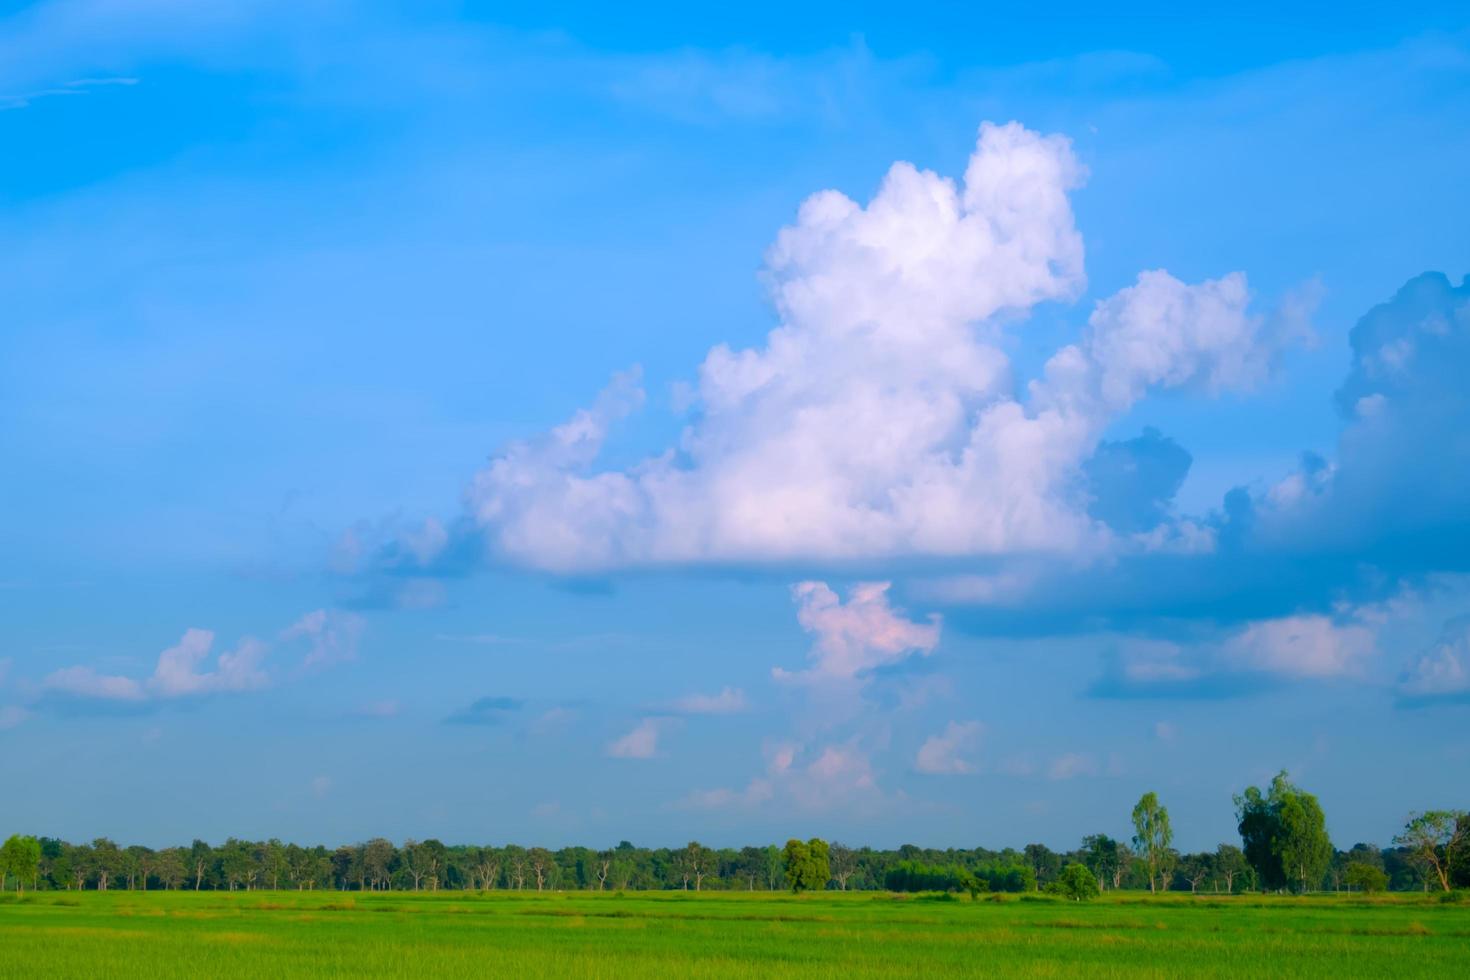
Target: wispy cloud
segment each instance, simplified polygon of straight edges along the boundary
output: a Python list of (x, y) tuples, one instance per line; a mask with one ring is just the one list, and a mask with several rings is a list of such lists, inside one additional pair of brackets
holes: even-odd
[(501, 724), (524, 707), (525, 701), (516, 698), (500, 696), (490, 696), (480, 698), (444, 719), (446, 724), (459, 725), (496, 725)]
[(630, 731), (609, 743), (606, 748), (606, 753), (609, 757), (625, 759), (649, 759), (658, 755), (660, 739), (672, 725), (672, 720), (657, 718), (643, 718)]
[(112, 77), (108, 78), (86, 78), (73, 80), (60, 86), (33, 90), (18, 94), (0, 94), (0, 111), (25, 109), (44, 99), (71, 97), (87, 95), (90, 90), (108, 87), (129, 87), (139, 84), (139, 79), (131, 77)]
[(677, 699), (670, 704), (671, 710), (678, 713), (696, 715), (712, 715), (733, 714), (745, 711), (748, 705), (744, 692), (739, 689), (726, 686), (716, 694), (690, 694)]
[(310, 645), (302, 666), (309, 668), (318, 668), (356, 660), (360, 640), (365, 628), (365, 622), (360, 615), (339, 610), (319, 609), (307, 613), (280, 634), (281, 641), (305, 640)]
[(984, 729), (979, 721), (956, 722), (952, 720), (941, 733), (929, 737), (921, 746), (915, 758), (915, 768), (922, 773), (940, 775), (956, 775), (976, 772), (976, 766), (969, 756), (977, 747)]
[(1470, 699), (1470, 616), (1456, 617), (1444, 625), (1440, 635), (1432, 645), (1410, 663), (1399, 679), (1399, 693), (1408, 701), (1427, 702), (1437, 700)]

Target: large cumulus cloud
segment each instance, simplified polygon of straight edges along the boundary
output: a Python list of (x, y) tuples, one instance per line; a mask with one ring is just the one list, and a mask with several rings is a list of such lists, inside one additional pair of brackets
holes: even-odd
[[(866, 206), (832, 190), (810, 196), (767, 254), (765, 276), (780, 323), (757, 349), (714, 347), (699, 368), (694, 417), (677, 446), (628, 469), (598, 469), (598, 454), (611, 426), (643, 398), (635, 373), (618, 378), (593, 406), (541, 437), (511, 446), (477, 475), (466, 494), (468, 515), (496, 560), (565, 573), (671, 563), (823, 562), (896, 558), (1105, 553), (1140, 526), (1136, 509), (1117, 525), (1093, 508), (1086, 467), (1108, 426), (1153, 389), (1227, 390), (1256, 384), (1293, 331), (1255, 312), (1243, 273), (1189, 285), (1158, 269), (1096, 306), (1083, 337), (1054, 354), (1039, 379), (1018, 387), (1002, 339), (1039, 302), (1073, 300), (1084, 287), (1083, 248), (1068, 198), (1085, 176), (1065, 137), (1040, 135), (1013, 123), (983, 126), (961, 183), (905, 163), (894, 164)], [(1154, 547), (1181, 538), (1192, 548), (1209, 544), (1187, 523), (1142, 543)]]
[(1406, 571), (1443, 571), (1470, 568), (1470, 384), (1470, 278), (1457, 287), (1442, 273), (1426, 273), (1410, 280), (1388, 301), (1370, 310), (1351, 330), (1352, 366), (1335, 399), (1344, 421), (1335, 460), (1307, 456), (1302, 467), (1251, 503), (1252, 535), (1261, 547), (1277, 550), (1346, 553), (1388, 568)]

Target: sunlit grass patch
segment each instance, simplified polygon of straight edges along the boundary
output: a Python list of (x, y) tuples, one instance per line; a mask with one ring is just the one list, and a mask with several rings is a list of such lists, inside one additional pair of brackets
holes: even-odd
[(99, 976), (161, 980), (214, 976), (449, 977), (636, 977), (749, 978), (1003, 975), (1009, 977), (1345, 976), (1432, 977), (1470, 975), (1470, 909), (1428, 898), (1368, 904), (1324, 898), (1191, 901), (1187, 896), (1105, 898), (1092, 903), (1023, 901), (899, 899), (886, 894), (654, 893), (255, 893), (43, 893), (35, 903), (0, 903), (0, 976)]

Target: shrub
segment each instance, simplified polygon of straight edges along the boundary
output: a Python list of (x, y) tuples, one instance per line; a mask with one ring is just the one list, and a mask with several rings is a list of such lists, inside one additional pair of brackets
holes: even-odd
[(920, 862), (904, 860), (899, 862), (889, 869), (885, 877), (885, 886), (892, 892), (949, 892), (968, 891), (972, 896), (986, 889), (986, 885), (967, 870), (957, 865), (927, 865)]
[(993, 865), (981, 869), (980, 876), (985, 880), (990, 891), (1005, 892), (1029, 892), (1036, 890), (1036, 881), (1035, 872), (1030, 867), (1021, 865)]
[(1097, 881), (1089, 870), (1080, 863), (1073, 862), (1066, 865), (1055, 880), (1047, 886), (1047, 891), (1075, 901), (1089, 900), (1098, 896), (1100, 891)]
[(1383, 870), (1371, 864), (1359, 861), (1354, 861), (1347, 866), (1344, 876), (1344, 880), (1349, 886), (1370, 894), (1383, 891), (1388, 887), (1388, 877)]

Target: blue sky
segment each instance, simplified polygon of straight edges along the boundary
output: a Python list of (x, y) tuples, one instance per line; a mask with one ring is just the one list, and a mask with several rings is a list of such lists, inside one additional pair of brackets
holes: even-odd
[(0, 780), (17, 830), (154, 842), (232, 835), (338, 842), (374, 835), (546, 843), (738, 843), (814, 833), (855, 842), (1070, 846), (1086, 832), (1124, 833), (1132, 801), (1157, 789), (1188, 848), (1232, 837), (1230, 794), (1285, 767), (1322, 798), (1337, 843), (1388, 840), (1409, 809), (1450, 804), (1470, 762), (1470, 405), (1461, 380), (1470, 368), (1470, 21), (1456, 5), (1170, 13), (1162, 4), (1104, 18), (1082, 5), (1035, 19), (972, 5), (753, 5), (692, 23), (686, 8), (464, 4), (79, 2), (6, 6), (0, 30), (0, 420)]

